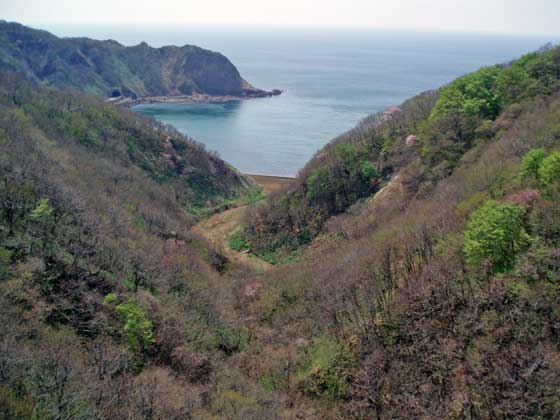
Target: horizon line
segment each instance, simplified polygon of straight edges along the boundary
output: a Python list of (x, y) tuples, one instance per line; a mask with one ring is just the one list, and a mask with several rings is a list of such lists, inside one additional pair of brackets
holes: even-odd
[(41, 29), (41, 26), (81, 26), (86, 25), (90, 26), (105, 27), (122, 26), (131, 27), (145, 25), (156, 27), (165, 26), (182, 26), (186, 25), (200, 27), (222, 27), (254, 29), (259, 28), (273, 29), (290, 28), (315, 29), (356, 30), (410, 32), (441, 33), (473, 34), (501, 36), (553, 37), (560, 41), (560, 32), (556, 33), (536, 32), (510, 32), (497, 30), (458, 28), (438, 28), (416, 27), (396, 27), (390, 26), (356, 25), (344, 23), (327, 23), (323, 24), (311, 23), (259, 23), (251, 22), (243, 23), (239, 22), (233, 23), (208, 22), (208, 23), (181, 21), (172, 21), (168, 22), (158, 21), (144, 21), (140, 22), (126, 21), (37, 21), (33, 20), (27, 21), (21, 21), (4, 18), (3, 21), (10, 22), (19, 23), (26, 26), (31, 26), (37, 29)]

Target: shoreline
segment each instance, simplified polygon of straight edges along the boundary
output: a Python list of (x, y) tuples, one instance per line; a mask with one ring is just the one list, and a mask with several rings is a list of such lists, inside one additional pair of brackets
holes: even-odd
[(243, 173), (243, 175), (250, 177), (254, 179), (271, 179), (284, 181), (288, 182), (296, 179), (297, 177), (280, 176), (272, 175), (255, 174), (251, 173)]
[(297, 178), (293, 177), (275, 176), (267, 175), (260, 175), (244, 173), (244, 175), (250, 178), (257, 184), (261, 186), (266, 194), (270, 194), (281, 190), (285, 188), (290, 184)]
[(223, 103), (235, 101), (264, 98), (268, 98), (281, 95), (285, 92), (277, 89), (270, 91), (256, 91), (242, 95), (222, 95), (200, 94), (187, 95), (167, 96), (149, 96), (135, 99), (127, 97), (108, 98), (106, 101), (118, 106), (128, 107), (130, 108), (138, 105), (167, 103), (172, 104), (191, 104), (214, 103)]

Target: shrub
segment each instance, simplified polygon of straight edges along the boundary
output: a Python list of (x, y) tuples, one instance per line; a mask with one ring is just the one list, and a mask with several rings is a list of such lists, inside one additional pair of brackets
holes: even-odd
[(39, 202), (36, 208), (30, 213), (30, 218), (35, 221), (45, 221), (49, 219), (52, 215), (54, 211), (50, 203), (48, 198), (42, 198)]
[(251, 333), (246, 327), (234, 328), (226, 326), (220, 326), (216, 331), (212, 343), (213, 347), (224, 352), (225, 354), (230, 355), (243, 351), (247, 346), (251, 340)]
[(261, 376), (258, 381), (263, 387), (266, 391), (273, 392), (282, 388), (284, 384), (285, 380), (280, 374), (275, 372), (270, 372), (272, 373), (267, 373)]
[(560, 278), (560, 254), (556, 248), (547, 246), (543, 241), (535, 241), (524, 255), (520, 259), (516, 266), (516, 275), (527, 281), (532, 282), (543, 280), (549, 281), (553, 285), (557, 285)]
[(237, 231), (230, 235), (230, 236), (228, 240), (229, 247), (233, 250), (240, 251), (247, 250), (245, 249), (250, 249), (250, 245), (243, 233), (242, 231)]
[(531, 234), (541, 237), (545, 241), (555, 246), (560, 246), (560, 197), (558, 191), (556, 195), (552, 195), (551, 199), (539, 200), (534, 206), (530, 214), (529, 221), (530, 230)]
[(132, 350), (136, 352), (146, 352), (155, 342), (153, 331), (153, 322), (147, 318), (143, 309), (135, 303), (130, 302), (118, 305), (116, 308), (117, 313), (124, 323), (124, 333)]
[(348, 383), (351, 374), (350, 370), (354, 365), (356, 361), (355, 355), (349, 344), (337, 341), (329, 337), (323, 337), (316, 343), (308, 348), (303, 355), (303, 361), (301, 369), (299, 373), (299, 378), (303, 385), (306, 392), (316, 396), (324, 396), (326, 395), (337, 398), (341, 398), (345, 396), (348, 390)]
[(372, 162), (368, 161), (363, 161), (361, 165), (361, 177), (363, 181), (367, 184), (371, 183), (372, 181), (380, 176), (379, 172), (377, 170)]
[(307, 193), (308, 197), (312, 200), (319, 200), (323, 198), (328, 198), (329, 190), (329, 173), (328, 168), (322, 167), (314, 170), (310, 175), (307, 180)]
[(259, 402), (255, 397), (247, 393), (244, 393), (235, 389), (225, 389), (215, 403), (217, 410), (220, 414), (219, 418), (271, 418), (270, 414), (264, 415), (258, 410)]
[(19, 420), (32, 419), (33, 417), (34, 406), (32, 397), (18, 395), (18, 391), (6, 385), (0, 385), (0, 418)]
[(184, 346), (179, 346), (173, 350), (171, 361), (171, 365), (175, 371), (179, 373), (192, 382), (200, 383), (204, 383), (208, 380), (212, 370), (212, 367), (209, 359), (202, 355), (196, 354), (192, 352)]
[(103, 304), (107, 305), (111, 305), (117, 302), (118, 298), (116, 294), (117, 293), (110, 293), (106, 295), (103, 301)]
[(525, 210), (522, 206), (510, 204), (504, 204), (489, 200), (485, 205), (471, 215), (464, 236), (464, 253), (467, 261), (470, 265), (479, 266), (486, 261), (492, 263), (492, 272), (504, 272), (510, 270), (513, 266), (516, 254), (529, 243), (529, 238), (523, 226), (523, 218), (525, 214)]
[(327, 216), (338, 213), (343, 211), (359, 199), (365, 197), (371, 193), (376, 180), (381, 177), (374, 165), (361, 150), (352, 144), (340, 143), (334, 149), (333, 160), (329, 165), (318, 167), (311, 172), (306, 181), (307, 187), (307, 197), (313, 206), (326, 211)]

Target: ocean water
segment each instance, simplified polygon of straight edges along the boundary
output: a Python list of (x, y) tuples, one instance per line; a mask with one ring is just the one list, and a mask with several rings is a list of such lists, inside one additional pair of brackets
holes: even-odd
[(436, 88), (463, 74), (483, 66), (508, 61), (536, 49), (550, 41), (560, 41), (540, 36), (511, 36), (483, 34), (396, 31), (365, 29), (282, 27), (198, 26), (110, 27), (75, 27), (58, 25), (47, 29), (61, 36), (88, 36), (100, 39), (114, 39), (126, 45), (132, 45), (145, 41), (154, 46), (193, 44), (223, 53), (235, 64), (244, 78), (258, 88), (269, 90), (277, 88), (286, 91), (282, 96), (217, 104), (152, 104), (135, 107), (136, 112), (151, 116), (171, 125), (215, 151), (224, 159), (245, 173), (287, 176), (293, 176), (328, 141), (352, 127), (367, 115), (383, 110), (425, 90)]

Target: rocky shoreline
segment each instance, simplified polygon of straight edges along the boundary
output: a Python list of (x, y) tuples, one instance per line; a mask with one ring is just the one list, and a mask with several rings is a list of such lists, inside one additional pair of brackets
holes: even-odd
[(281, 95), (284, 91), (275, 89), (271, 91), (256, 90), (252, 91), (248, 91), (241, 95), (220, 95), (200, 94), (169, 96), (150, 96), (138, 98), (133, 98), (121, 96), (119, 97), (106, 99), (107, 101), (119, 106), (130, 107), (143, 104), (161, 103), (182, 104), (207, 103), (221, 103), (241, 100), (263, 98)]

